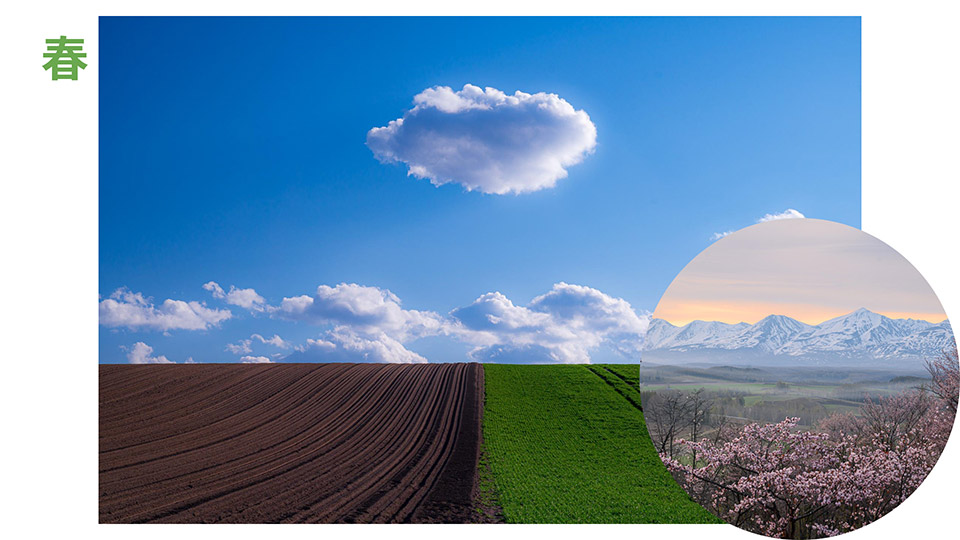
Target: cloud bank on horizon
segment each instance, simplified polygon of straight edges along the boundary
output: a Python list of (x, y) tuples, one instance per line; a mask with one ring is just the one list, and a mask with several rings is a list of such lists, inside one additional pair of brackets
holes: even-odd
[(495, 88), (466, 85), (457, 92), (446, 86), (430, 87), (414, 97), (414, 107), (385, 126), (371, 128), (367, 134), (366, 144), (382, 163), (406, 163), (408, 175), (427, 180), (437, 186), (457, 182), (467, 190), (493, 194), (526, 193), (554, 187), (557, 181), (568, 176), (567, 168), (579, 163), (596, 148), (597, 129), (585, 111), (576, 109), (558, 95), (541, 92), (530, 94), (519, 91), (509, 95)]
[(533, 299), (527, 306), (516, 306), (505, 296), (498, 292), (486, 293), (467, 306), (453, 310), (450, 314), (453, 323), (449, 332), (465, 342), (475, 345), (469, 356), (473, 359), (484, 362), (535, 362), (590, 363), (590, 350), (606, 343), (626, 358), (636, 358), (642, 348), (642, 338), (650, 319), (637, 315), (626, 300), (611, 297), (594, 288), (559, 282), (550, 291)]
[[(467, 358), (482, 362), (541, 363), (590, 363), (592, 351), (604, 345), (627, 359), (637, 358), (642, 348), (643, 335), (649, 323), (649, 314), (637, 314), (628, 302), (589, 287), (560, 282), (525, 305), (517, 305), (500, 292), (487, 292), (468, 305), (454, 309), (446, 316), (430, 311), (405, 309), (396, 295), (389, 290), (343, 282), (335, 286), (320, 285), (313, 295), (286, 296), (276, 307), (263, 302), (248, 303), (247, 309), (252, 315), (266, 313), (273, 319), (324, 327), (317, 337), (295, 346), (274, 333), (270, 339), (254, 332), (250, 338), (226, 344), (225, 351), (241, 356), (239, 361), (264, 363), (282, 358), (289, 361), (423, 363), (429, 360), (406, 346), (421, 338), (443, 336), (472, 346)], [(164, 356), (152, 356), (153, 348), (139, 341), (131, 349), (127, 359), (132, 363), (173, 363)], [(114, 311), (104, 309), (103, 303), (114, 299), (101, 301), (101, 324), (115, 328), (124, 327), (131, 331), (158, 329), (152, 326), (117, 323)], [(253, 356), (254, 341), (280, 349), (295, 349), (290, 355)], [(203, 286), (215, 298), (236, 306), (222, 288)], [(185, 325), (178, 329), (191, 330), (204, 329), (210, 326)], [(252, 289), (231, 289), (251, 292), (246, 296), (262, 298)], [(127, 292), (135, 298), (142, 298), (141, 294)]]

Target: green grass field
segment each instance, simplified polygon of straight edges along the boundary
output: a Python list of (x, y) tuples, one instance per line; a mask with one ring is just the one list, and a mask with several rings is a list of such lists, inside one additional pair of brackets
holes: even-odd
[(536, 365), (508, 365), (486, 364), (485, 371), (484, 447), (498, 501), (507, 522), (518, 523), (721, 523), (692, 500), (673, 480), (661, 462), (650, 441), (639, 406), (639, 393), (630, 381), (630, 372), (639, 375), (638, 366)]

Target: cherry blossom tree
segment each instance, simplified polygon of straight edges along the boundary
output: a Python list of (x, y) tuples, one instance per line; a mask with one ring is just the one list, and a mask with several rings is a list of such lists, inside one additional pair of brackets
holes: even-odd
[(797, 430), (798, 417), (771, 424), (749, 424), (727, 437), (698, 440), (677, 440), (679, 451), (673, 456), (662, 454), (662, 459), (677, 480), (695, 500), (726, 521), (750, 531), (774, 537), (799, 539), (832, 536), (861, 527), (881, 517), (897, 506), (916, 489), (933, 467), (947, 440), (956, 414), (956, 385), (950, 382), (950, 370), (941, 369), (934, 374), (934, 391), (916, 390), (865, 402), (858, 415), (836, 414), (820, 422), (815, 429), (804, 431)]
[(945, 401), (955, 414), (958, 408), (958, 395), (960, 395), (960, 362), (958, 362), (958, 350), (956, 345), (951, 349), (946, 351), (939, 357), (934, 360), (927, 362), (926, 367), (932, 378), (931, 391), (939, 398)]

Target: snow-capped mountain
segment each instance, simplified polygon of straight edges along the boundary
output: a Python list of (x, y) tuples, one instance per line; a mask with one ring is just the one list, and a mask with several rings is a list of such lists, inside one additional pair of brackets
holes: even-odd
[(814, 325), (809, 325), (782, 315), (771, 315), (754, 324), (730, 324), (713, 321), (694, 321), (680, 328), (660, 319), (653, 319), (646, 334), (645, 353), (688, 353), (697, 352), (698, 359), (703, 360), (712, 351), (727, 362), (732, 351), (747, 361), (773, 357), (789, 357), (819, 361), (854, 360), (879, 360), (895, 362), (901, 359), (916, 359), (933, 358), (954, 345), (954, 336), (948, 320), (939, 323), (910, 319), (893, 319), (861, 308), (849, 314)]

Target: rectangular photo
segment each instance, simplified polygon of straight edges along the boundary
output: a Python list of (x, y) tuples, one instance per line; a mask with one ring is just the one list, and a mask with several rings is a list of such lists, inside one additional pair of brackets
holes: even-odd
[(692, 258), (733, 231), (762, 222), (812, 217), (860, 227), (860, 18), (837, 17), (101, 17), (99, 36), (99, 522), (112, 523), (722, 523), (682, 490), (660, 458), (644, 422), (639, 369), (645, 336), (662, 293)]

